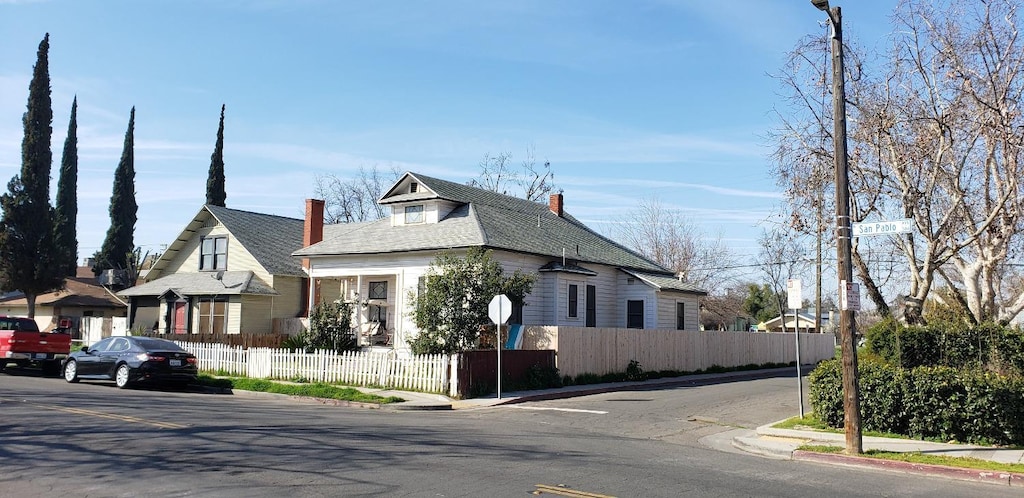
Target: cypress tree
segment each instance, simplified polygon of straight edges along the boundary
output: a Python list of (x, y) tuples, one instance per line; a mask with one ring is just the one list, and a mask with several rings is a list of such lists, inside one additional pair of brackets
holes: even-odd
[(225, 105), (222, 104), (221, 112), (215, 147), (215, 149), (211, 157), (211, 163), (208, 176), (207, 185), (206, 204), (210, 204), (224, 207), (226, 199), (225, 184), (225, 177), (223, 155), (224, 136), (223, 138)]
[(22, 171), (8, 183), (8, 191), (0, 196), (0, 206), (4, 210), (0, 222), (0, 285), (5, 291), (19, 290), (26, 296), (29, 317), (34, 317), (36, 299), (39, 294), (59, 289), (63, 284), (63, 278), (53, 256), (56, 252), (53, 237), (53, 209), (49, 203), (49, 185), (52, 156), (50, 141), (52, 133), (52, 108), (48, 67), (49, 37), (47, 33), (38, 48), (37, 59), (29, 89), (27, 112), (23, 115), (24, 135), (22, 146)]
[[(138, 208), (135, 197), (134, 182), (135, 177), (134, 164), (134, 129), (135, 107), (132, 108), (121, 159), (115, 173), (113, 188), (109, 210), (111, 223), (93, 269), (97, 275), (105, 269), (125, 270), (128, 266), (128, 262), (135, 249), (133, 238)], [(132, 285), (132, 282), (123, 282), (127, 285)]]
[(54, 224), (55, 240), (57, 247), (57, 254), (61, 259), (59, 264), (65, 276), (74, 276), (77, 268), (77, 236), (76, 225), (78, 208), (77, 203), (78, 158), (77, 137), (77, 96), (73, 101), (67, 135), (64, 146), (60, 174), (58, 182)]

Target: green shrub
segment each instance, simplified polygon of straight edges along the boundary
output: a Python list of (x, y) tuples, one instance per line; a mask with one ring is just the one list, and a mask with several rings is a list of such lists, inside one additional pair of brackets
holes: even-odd
[(834, 359), (821, 362), (809, 375), (809, 397), (815, 417), (829, 427), (839, 428), (844, 426), (844, 416), (841, 361)]
[(642, 366), (638, 361), (634, 360), (630, 360), (626, 368), (625, 375), (626, 380), (631, 381), (641, 381), (646, 379), (647, 377), (644, 372)]
[[(979, 370), (957, 369), (941, 366), (906, 369), (878, 361), (864, 361), (859, 366), (861, 416), (862, 430), (900, 434), (918, 438), (977, 443), (1024, 445), (1024, 379), (1018, 376), (1006, 377)], [(841, 365), (839, 361), (829, 360), (819, 365), (810, 375), (810, 397), (816, 418), (831, 427), (842, 428), (844, 416)]]

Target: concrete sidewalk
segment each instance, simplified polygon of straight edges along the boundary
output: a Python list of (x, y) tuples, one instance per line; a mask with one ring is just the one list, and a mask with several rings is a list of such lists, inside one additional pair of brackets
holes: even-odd
[[(841, 454), (830, 454), (799, 450), (802, 445), (816, 445), (845, 447), (845, 435), (841, 433), (831, 433), (809, 430), (777, 429), (768, 424), (733, 437), (733, 446), (748, 452), (773, 458), (797, 460), (870, 468), (1014, 486), (1024, 487), (1024, 474), (904, 462)], [(1000, 463), (1024, 464), (1024, 450), (1017, 448), (1000, 448), (963, 444), (941, 443), (908, 439), (864, 436), (862, 440), (862, 450), (879, 450), (895, 452), (918, 452), (925, 454), (955, 457), (966, 457)]]

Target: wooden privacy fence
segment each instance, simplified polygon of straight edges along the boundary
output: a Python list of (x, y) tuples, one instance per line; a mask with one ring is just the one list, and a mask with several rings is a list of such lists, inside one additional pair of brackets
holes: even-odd
[[(705, 370), (712, 366), (737, 367), (752, 364), (787, 363), (796, 361), (796, 336), (792, 333), (761, 333), (718, 331), (695, 331), (528, 326), (524, 334), (523, 349), (556, 349), (557, 367), (561, 375), (602, 374), (623, 372), (631, 360), (637, 361), (645, 371), (690, 371)], [(835, 339), (833, 334), (813, 334), (801, 333), (800, 338), (801, 362), (807, 364), (815, 363), (834, 357)]]
[(402, 358), (393, 351), (383, 352), (338, 352), (323, 350), (307, 353), (275, 348), (245, 348), (220, 344), (209, 344), (178, 342), (182, 347), (196, 355), (200, 370), (221, 372), (253, 378), (302, 379), (313, 382), (337, 383), (362, 386), (378, 386), (388, 388), (444, 393), (449, 391), (449, 369), (453, 360), (447, 355), (421, 355)]

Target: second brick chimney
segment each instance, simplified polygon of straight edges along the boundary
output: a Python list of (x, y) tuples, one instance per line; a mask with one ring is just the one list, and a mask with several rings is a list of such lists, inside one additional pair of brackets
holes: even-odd
[[(306, 199), (305, 214), (303, 237), (303, 247), (307, 247), (323, 240), (323, 226), (325, 201), (318, 199)], [(308, 258), (302, 258), (303, 267), (308, 268), (309, 264)]]
[(549, 198), (549, 209), (555, 214), (560, 217), (563, 217), (563, 194), (560, 192), (556, 194), (551, 194)]

